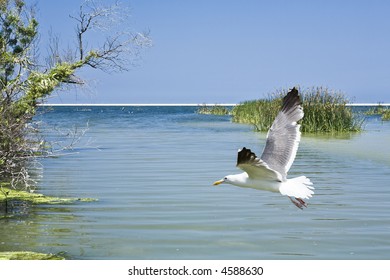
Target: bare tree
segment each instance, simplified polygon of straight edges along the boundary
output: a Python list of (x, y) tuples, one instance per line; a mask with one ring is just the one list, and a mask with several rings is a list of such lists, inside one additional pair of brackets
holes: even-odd
[[(77, 22), (76, 28), (78, 51), (78, 60), (83, 61), (88, 65), (94, 68), (109, 72), (122, 71), (128, 71), (135, 61), (139, 56), (141, 49), (146, 47), (150, 47), (152, 43), (148, 32), (140, 33), (125, 29), (125, 21), (128, 17), (127, 9), (118, 1), (109, 6), (103, 6), (97, 2), (92, 0), (87, 0), (80, 6), (79, 11), (76, 15), (69, 16)], [(88, 48), (86, 42), (86, 34), (95, 31), (99, 31), (107, 34), (100, 46)], [(121, 29), (117, 30), (112, 27), (121, 25)]]

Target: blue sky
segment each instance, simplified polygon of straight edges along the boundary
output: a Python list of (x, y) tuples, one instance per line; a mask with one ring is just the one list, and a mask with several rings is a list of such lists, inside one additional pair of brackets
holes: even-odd
[[(141, 61), (127, 73), (109, 74), (90, 69), (83, 70), (80, 75), (87, 78), (89, 85), (85, 89), (58, 92), (49, 102), (55, 103), (235, 103), (246, 100), (261, 98), (278, 89), (292, 87), (298, 85), (302, 87), (325, 86), (344, 93), (355, 102), (390, 102), (390, 1), (336, 1), (330, 0), (324, 1), (200, 0), (134, 0), (122, 2), (131, 7), (131, 16), (126, 24), (131, 25), (133, 30), (140, 31), (149, 30), (153, 41), (153, 47), (143, 52)], [(50, 28), (61, 36), (61, 43), (65, 46), (74, 44), (74, 24), (68, 15), (77, 11), (81, 1), (75, 0), (62, 1), (36, 0), (43, 43)], [(41, 54), (46, 50), (41, 46)]]

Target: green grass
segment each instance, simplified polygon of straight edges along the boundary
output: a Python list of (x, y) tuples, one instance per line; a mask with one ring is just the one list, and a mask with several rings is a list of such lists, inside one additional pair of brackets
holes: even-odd
[[(363, 120), (357, 116), (353, 114), (352, 109), (346, 106), (349, 101), (343, 94), (332, 91), (324, 87), (315, 87), (306, 89), (299, 89), (300, 94), (302, 99), (305, 116), (301, 122), (301, 131), (308, 133), (318, 133), (357, 132), (362, 130)], [(233, 121), (240, 123), (252, 124), (257, 131), (267, 131), (281, 108), (282, 98), (287, 94), (288, 90), (286, 89), (271, 94), (267, 99), (250, 101), (244, 102), (234, 107), (232, 111)]]
[(218, 105), (217, 104), (213, 106), (208, 106), (205, 104), (198, 106), (197, 112), (198, 114), (202, 114), (219, 115), (227, 115), (230, 113), (228, 109), (226, 107)]

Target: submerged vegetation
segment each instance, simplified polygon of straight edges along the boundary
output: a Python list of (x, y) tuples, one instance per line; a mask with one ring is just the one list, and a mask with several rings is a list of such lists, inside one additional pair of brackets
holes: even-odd
[(216, 104), (213, 106), (209, 106), (205, 104), (198, 106), (197, 112), (198, 114), (217, 115), (226, 115), (230, 114), (230, 111), (226, 107)]
[(386, 106), (384, 106), (380, 104), (377, 104), (379, 105), (375, 107), (370, 109), (366, 112), (364, 113), (367, 115), (380, 115), (382, 119), (382, 120), (386, 121), (390, 120), (390, 108)]
[[(315, 87), (307, 89), (299, 89), (302, 99), (305, 116), (301, 123), (301, 128), (302, 132), (311, 133), (315, 133), (324, 132), (328, 133), (345, 132), (356, 132), (361, 131), (363, 120), (354, 114), (351, 108), (346, 106), (349, 101), (343, 94), (330, 90), (325, 87)], [(282, 90), (270, 95), (269, 99), (249, 101), (244, 102), (234, 107), (232, 111), (233, 121), (240, 123), (252, 124), (257, 131), (267, 131), (270, 127), (280, 109), (282, 103), (282, 99), (289, 90)]]

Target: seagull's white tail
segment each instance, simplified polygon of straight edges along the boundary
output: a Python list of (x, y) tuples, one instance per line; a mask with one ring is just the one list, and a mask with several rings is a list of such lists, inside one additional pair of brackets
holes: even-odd
[(279, 190), (282, 195), (286, 195), (290, 197), (294, 197), (300, 199), (307, 199), (311, 197), (314, 193), (314, 187), (312, 187), (313, 183), (308, 178), (304, 176), (300, 176), (295, 178), (289, 179), (281, 184)]

